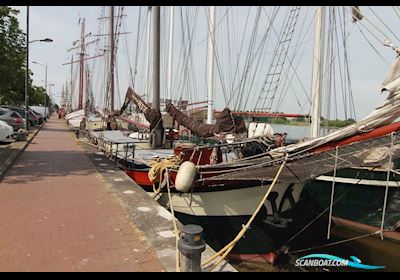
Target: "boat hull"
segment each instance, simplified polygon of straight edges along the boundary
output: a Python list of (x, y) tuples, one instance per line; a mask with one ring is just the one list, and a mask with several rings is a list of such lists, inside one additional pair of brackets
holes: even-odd
[[(229, 190), (210, 190), (209, 192), (175, 193), (171, 194), (172, 203), (174, 211), (189, 215), (198, 216), (250, 216), (254, 213), (262, 198), (265, 194), (270, 185), (268, 184), (260, 187), (260, 185), (249, 187), (238, 186)], [(273, 216), (275, 212), (281, 213), (290, 210), (299, 200), (304, 184), (293, 184), (277, 183), (265, 203), (264, 207), (268, 216)], [(167, 193), (162, 193), (158, 201), (163, 206), (170, 209), (170, 202)]]
[(83, 119), (83, 117), (74, 117), (76, 118), (72, 118), (68, 120), (68, 124), (73, 128), (80, 128), (81, 123)]
[[(280, 213), (279, 217), (288, 221), (292, 221), (283, 226), (271, 223), (271, 217), (268, 212), (267, 207), (262, 207), (260, 211), (256, 216), (250, 227), (236, 244), (228, 256), (234, 259), (246, 258), (250, 261), (260, 259), (266, 262), (275, 263), (278, 250), (309, 221), (308, 216), (304, 214), (307, 211), (308, 205), (304, 200), (300, 200), (295, 206), (287, 211)], [(206, 241), (214, 250), (218, 251), (224, 247), (234, 239), (251, 217), (250, 215), (228, 216), (198, 216), (175, 212), (176, 217), (184, 224), (196, 224), (202, 226), (204, 230), (204, 237)]]
[[(357, 239), (336, 250), (348, 255), (356, 255), (364, 263), (374, 265), (385, 266), (385, 268), (379, 271), (400, 271), (400, 232), (393, 232), (384, 232), (384, 238), (382, 241), (380, 234), (370, 235), (363, 238)], [(346, 240), (347, 239), (356, 238), (362, 235), (371, 234), (380, 230), (380, 228), (371, 226), (341, 218), (333, 218), (334, 227), (332, 229), (332, 234), (338, 239)]]
[[(338, 171), (335, 180), (335, 191), (334, 200), (337, 201), (333, 207), (333, 216), (353, 221), (372, 226), (380, 227), (386, 186), (386, 181), (387, 171), (383, 170), (373, 171), (366, 169), (357, 169), (351, 168)], [(393, 227), (397, 222), (400, 222), (400, 190), (399, 186), (400, 176), (391, 174), (389, 183), (388, 200), (386, 211), (384, 227), (387, 228)], [(332, 174), (327, 174), (319, 180), (318, 179), (306, 184), (304, 190), (314, 197), (317, 204), (323, 209), (329, 207), (333, 177)]]
[[(321, 249), (317, 252), (337, 254), (345, 258), (355, 254), (364, 263), (385, 266), (384, 271), (400, 271), (400, 190), (399, 186), (400, 176), (396, 174), (391, 174), (389, 184), (387, 206), (385, 214), (383, 241), (379, 232), (381, 226), (383, 205), (385, 196), (387, 171), (383, 170), (352, 169), (343, 169), (335, 179), (335, 190), (334, 201), (338, 201), (333, 206), (332, 228), (331, 235), (337, 240), (346, 240), (354, 237), (355, 240), (329, 248)], [(305, 185), (304, 192), (313, 198), (313, 200), (321, 211), (329, 207), (330, 203), (332, 180), (332, 173)], [(369, 235), (362, 238), (356, 238), (364, 235)], [(323, 233), (326, 237), (327, 228)]]
[[(180, 193), (173, 189), (171, 191), (172, 203), (175, 215), (184, 224), (195, 224), (203, 226), (206, 242), (217, 251), (235, 238), (237, 234), (248, 221), (261, 201), (270, 184), (260, 185), (259, 181), (240, 183), (228, 180), (221, 185), (204, 185), (192, 188), (194, 192)], [(232, 254), (266, 254), (275, 252), (301, 226), (292, 224), (293, 213), (300, 214), (300, 212), (295, 210), (300, 199), (304, 184), (298, 184), (278, 183), (272, 191), (250, 228), (232, 250)], [(127, 174), (149, 192), (153, 192), (153, 186), (148, 184), (147, 170), (133, 172), (131, 171)], [(170, 204), (168, 196), (165, 190), (159, 194), (158, 203), (170, 210)]]

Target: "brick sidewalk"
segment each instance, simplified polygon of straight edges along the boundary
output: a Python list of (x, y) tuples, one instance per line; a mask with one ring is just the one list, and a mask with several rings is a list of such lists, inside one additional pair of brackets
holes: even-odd
[(148, 249), (124, 212), (119, 204), (107, 190), (92, 164), (73, 138), (73, 134), (67, 128), (62, 120), (51, 119), (7, 172), (0, 184), (0, 271), (162, 271), (162, 267), (152, 251)]

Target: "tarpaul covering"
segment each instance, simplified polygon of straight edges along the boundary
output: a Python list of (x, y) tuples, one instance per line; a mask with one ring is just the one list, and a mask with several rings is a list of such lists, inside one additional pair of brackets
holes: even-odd
[(188, 129), (194, 134), (201, 137), (211, 137), (216, 135), (214, 134), (225, 133), (243, 133), (247, 132), (246, 127), (242, 118), (237, 116), (233, 116), (230, 110), (226, 108), (216, 117), (216, 121), (215, 125), (208, 124), (204, 124), (203, 122), (195, 120), (187, 116), (181, 112), (172, 104), (168, 104), (166, 109), (170, 116), (176, 120), (178, 124), (182, 125)]

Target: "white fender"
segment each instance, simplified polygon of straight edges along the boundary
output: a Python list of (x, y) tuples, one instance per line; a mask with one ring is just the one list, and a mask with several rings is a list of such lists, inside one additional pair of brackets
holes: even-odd
[(179, 168), (175, 181), (175, 187), (178, 191), (182, 192), (186, 192), (189, 191), (193, 183), (196, 173), (196, 167), (194, 163), (190, 161), (184, 161)]
[(135, 139), (139, 139), (139, 133), (138, 132), (134, 132), (130, 134), (129, 135), (128, 137)]
[(248, 132), (249, 130), (249, 138), (253, 138), (264, 137), (273, 138), (274, 131), (270, 125), (266, 123), (262, 123), (252, 122), (249, 124)]
[(228, 144), (234, 143), (235, 139), (235, 136), (232, 134), (227, 134), (225, 138)]

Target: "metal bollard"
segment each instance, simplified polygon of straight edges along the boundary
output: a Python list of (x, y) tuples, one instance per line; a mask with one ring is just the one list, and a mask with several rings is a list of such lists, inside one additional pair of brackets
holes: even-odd
[(206, 244), (202, 236), (203, 231), (203, 227), (196, 225), (190, 224), (184, 226), (182, 232), (181, 238), (178, 244), (178, 248), (182, 254), (184, 259), (183, 263), (183, 267), (182, 272), (201, 272), (201, 253), (205, 250)]
[(75, 131), (75, 135), (77, 139), (79, 139), (80, 133), (79, 129)]

